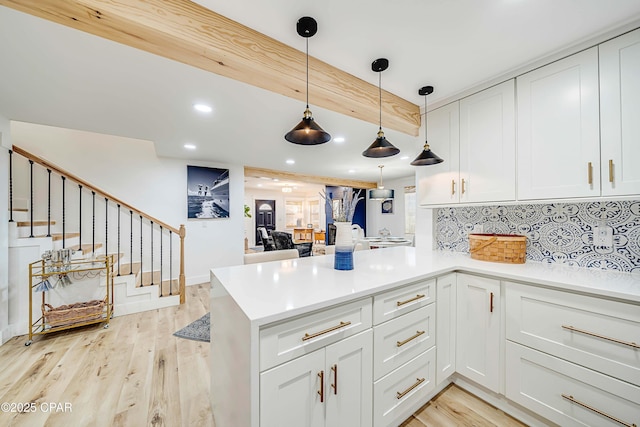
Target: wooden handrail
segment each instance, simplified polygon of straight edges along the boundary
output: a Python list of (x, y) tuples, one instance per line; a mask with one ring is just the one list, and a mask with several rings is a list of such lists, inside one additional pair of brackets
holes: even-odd
[(71, 180), (96, 193), (150, 221), (163, 227), (163, 228), (175, 233), (180, 236), (180, 258), (179, 283), (180, 303), (185, 303), (186, 290), (185, 286), (186, 282), (184, 270), (184, 239), (186, 235), (186, 229), (182, 223), (178, 229), (169, 225), (137, 209), (125, 202), (103, 190), (72, 174), (65, 171), (56, 165), (17, 146), (13, 146), (12, 151), (58, 174)]
[(14, 153), (19, 154), (26, 158), (34, 161), (42, 166), (70, 179), (83, 186), (90, 189), (129, 210), (169, 230), (177, 234), (181, 234), (180, 229), (169, 225), (137, 209), (125, 202), (101, 189), (74, 175), (63, 170), (59, 167), (52, 163), (21, 148), (14, 145), (13, 148)]

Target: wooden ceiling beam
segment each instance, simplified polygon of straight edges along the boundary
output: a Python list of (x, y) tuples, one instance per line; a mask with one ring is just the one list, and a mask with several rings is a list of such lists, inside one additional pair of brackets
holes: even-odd
[[(302, 101), (306, 100), (306, 57), (304, 53), (188, 0), (0, 0), (0, 4), (20, 11), (164, 57)], [(379, 100), (378, 87), (310, 56), (309, 61), (309, 89), (312, 106), (317, 106), (375, 124), (379, 123)], [(420, 124), (420, 112), (418, 106), (388, 92), (382, 91), (383, 128), (389, 128), (414, 136), (418, 135)]]
[(350, 187), (358, 189), (368, 189), (377, 188), (377, 183), (372, 182), (339, 178), (318, 176), (295, 173), (245, 166), (244, 169), (244, 175), (256, 178), (275, 178), (284, 181), (293, 181), (332, 186), (339, 186)]

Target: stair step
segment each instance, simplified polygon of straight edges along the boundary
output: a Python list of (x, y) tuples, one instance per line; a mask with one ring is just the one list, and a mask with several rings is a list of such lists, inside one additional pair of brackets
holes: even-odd
[[(48, 226), (49, 222), (45, 220), (40, 220), (36, 221), (32, 221), (34, 222), (28, 221), (17, 221), (16, 223), (17, 227), (28, 227), (32, 225), (35, 227), (40, 226)], [(51, 220), (50, 223), (51, 225), (55, 225), (57, 223), (53, 220)]]
[[(80, 245), (74, 245), (68, 248), (77, 251), (82, 251), (83, 256), (84, 255), (88, 253), (93, 252), (93, 245), (91, 244), (84, 244)], [(101, 248), (103, 246), (100, 242), (95, 244), (95, 249)]]
[[(120, 268), (120, 275), (122, 276), (131, 274), (135, 274), (137, 275), (140, 270), (140, 264), (139, 262), (135, 262), (133, 263), (121, 263)], [(113, 264), (114, 271), (117, 275), (118, 269), (117, 262)]]
[[(15, 206), (12, 210), (14, 212), (27, 212), (29, 211), (28, 208), (17, 208)], [(12, 209), (9, 209), (7, 210), (11, 210)]]
[[(52, 233), (51, 237), (53, 241), (58, 241), (63, 240), (63, 234), (61, 233)], [(64, 238), (67, 239), (78, 237), (80, 236), (80, 233), (65, 233)], [(36, 236), (39, 237), (46, 237), (44, 236)]]
[[(161, 293), (162, 296), (170, 296), (170, 291), (172, 291), (172, 295), (179, 295), (179, 283), (178, 279), (173, 279), (171, 280), (167, 279), (162, 282)], [(171, 284), (172, 282), (172, 286), (170, 286)]]
[(161, 280), (160, 275), (160, 270), (155, 270), (152, 272), (148, 271), (142, 273), (141, 279), (139, 274), (137, 280), (137, 286), (147, 286), (153, 284), (155, 285), (160, 284)]

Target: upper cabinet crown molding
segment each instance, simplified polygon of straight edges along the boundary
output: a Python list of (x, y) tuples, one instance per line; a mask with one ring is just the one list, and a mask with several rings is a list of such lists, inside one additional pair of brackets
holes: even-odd
[[(305, 53), (218, 14), (196, 3), (185, 0), (0, 0), (0, 4), (20, 11), (211, 72), (256, 86), (304, 102), (306, 94), (306, 57)], [(309, 56), (309, 80), (313, 97), (313, 104), (326, 109), (375, 124), (379, 123), (379, 96), (378, 87), (317, 59)], [(418, 136), (420, 125), (420, 111), (418, 106), (386, 91), (382, 91), (382, 107), (386, 127), (414, 136)]]

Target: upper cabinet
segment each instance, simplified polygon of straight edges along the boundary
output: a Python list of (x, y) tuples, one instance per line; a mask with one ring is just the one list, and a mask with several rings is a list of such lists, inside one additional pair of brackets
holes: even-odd
[(427, 140), (433, 152), (443, 159), (443, 162), (435, 165), (416, 167), (417, 187), (418, 202), (423, 205), (458, 203), (459, 199), (457, 186), (459, 181), (459, 102), (456, 101), (428, 113), (427, 122)]
[(518, 200), (562, 198), (600, 196), (599, 108), (598, 98), (598, 53), (595, 47), (517, 77), (517, 138)]
[(487, 202), (515, 200), (515, 106), (514, 81), (510, 80), (433, 111), (428, 114), (428, 141), (434, 152), (445, 160), (442, 164), (417, 168), (419, 199), (421, 205), (433, 205), (463, 202)]
[(602, 162), (601, 166), (602, 184), (602, 196), (640, 194), (640, 129), (640, 29), (629, 33), (609, 41), (599, 46), (600, 67), (601, 145)]
[(514, 81), (510, 80), (460, 100), (460, 202), (508, 201), (515, 199), (515, 105)]

